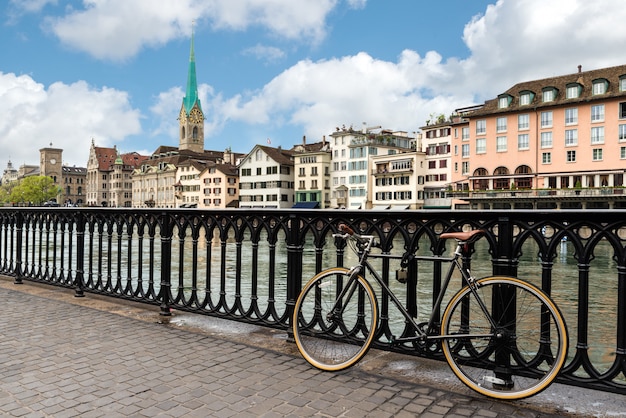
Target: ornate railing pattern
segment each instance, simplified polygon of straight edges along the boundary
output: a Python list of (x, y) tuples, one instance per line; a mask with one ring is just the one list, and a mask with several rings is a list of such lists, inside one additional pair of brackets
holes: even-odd
[[(26, 280), (73, 288), (77, 297), (95, 293), (157, 305), (163, 315), (168, 315), (171, 308), (289, 330), (293, 306), (303, 282), (316, 272), (334, 265), (350, 265), (353, 255), (331, 236), (341, 221), (364, 233), (378, 235), (383, 252), (401, 254), (408, 250), (438, 256), (451, 248), (437, 237), (443, 231), (483, 227), (488, 235), (473, 248), (474, 255), (481, 254), (491, 263), (474, 262), (473, 271), (476, 276), (495, 274), (517, 275), (532, 282), (551, 295), (562, 308), (570, 333), (570, 356), (559, 380), (569, 384), (626, 394), (626, 211), (431, 211), (231, 210), (212, 211), (194, 210), (59, 208), (0, 208), (0, 274), (14, 276), (16, 284)], [(396, 287), (411, 310), (416, 311), (420, 302), (428, 312), (430, 295), (438, 291), (442, 274), (441, 263), (435, 262), (430, 266), (410, 265), (408, 285), (394, 283), (394, 259), (383, 258), (378, 266), (386, 279)], [(389, 349), (385, 342), (389, 336), (403, 334), (406, 324), (397, 321), (387, 297), (378, 292), (382, 320), (376, 346)], [(394, 348), (416, 355), (440, 359), (439, 347), (410, 347)], [(559, 257), (571, 257), (577, 267), (563, 272), (557, 271)], [(425, 285), (430, 292), (425, 296), (420, 294)], [(568, 254), (561, 251), (567, 239)], [(601, 336), (596, 329), (600, 323), (603, 327)]]

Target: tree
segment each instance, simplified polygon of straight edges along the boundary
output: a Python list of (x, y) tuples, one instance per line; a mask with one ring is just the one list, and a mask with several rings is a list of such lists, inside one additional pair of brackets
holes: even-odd
[(32, 203), (37, 205), (41, 205), (44, 202), (57, 197), (61, 192), (60, 188), (54, 184), (52, 177), (42, 176), (30, 176), (23, 179), (15, 186), (11, 192), (10, 197), (11, 202), (18, 203)]

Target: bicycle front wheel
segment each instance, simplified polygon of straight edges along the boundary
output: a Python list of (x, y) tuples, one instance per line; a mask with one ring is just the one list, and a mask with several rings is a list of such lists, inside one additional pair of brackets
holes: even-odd
[(443, 350), (446, 360), (457, 377), (470, 388), (484, 395), (499, 399), (521, 399), (541, 392), (556, 378), (566, 359), (568, 342), (566, 325), (558, 308), (544, 292), (530, 284), (515, 278), (501, 277), (491, 277), (476, 281), (476, 295), (467, 286), (460, 290), (449, 302), (442, 319)]
[[(377, 302), (371, 285), (360, 275), (350, 279), (349, 269), (336, 267), (319, 273), (304, 286), (295, 304), (293, 320), (293, 335), (299, 351), (310, 364), (322, 370), (337, 371), (350, 367), (360, 360), (367, 352), (374, 338), (378, 316)], [(339, 298), (346, 285), (348, 290)]]

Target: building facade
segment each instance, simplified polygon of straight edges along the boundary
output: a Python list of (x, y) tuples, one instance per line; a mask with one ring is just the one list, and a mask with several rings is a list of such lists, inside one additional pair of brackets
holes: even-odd
[(601, 209), (626, 207), (626, 196), (623, 192), (626, 161), (626, 65), (584, 72), (579, 65), (578, 73), (519, 83), (481, 106), (460, 112), (468, 123), (469, 135), (454, 139), (454, 145), (461, 151), (453, 156), (455, 190), (467, 190), (465, 198), (473, 209), (559, 209), (578, 208)]
[(359, 131), (349, 128), (336, 128), (335, 132), (331, 134), (330, 144), (332, 149), (331, 190), (331, 207), (335, 208), (356, 209), (368, 209), (372, 207), (371, 189), (368, 191), (368, 185), (371, 181), (372, 169), (369, 162), (372, 156), (393, 154), (415, 150), (415, 138), (411, 137), (405, 132), (399, 131), (383, 130), (379, 127), (365, 127)]
[(239, 190), (239, 208), (290, 208), (295, 204), (294, 191), (294, 152), (267, 146), (256, 145), (249, 154), (244, 157), (238, 167), (240, 179)]
[(294, 152), (295, 198), (295, 203), (294, 207), (301, 208), (326, 208), (330, 207), (330, 186), (331, 178), (330, 174), (331, 156), (330, 146), (324, 137), (322, 142), (310, 144), (306, 144), (306, 137), (303, 137), (303, 143), (292, 148)]
[(135, 152), (120, 154), (116, 147), (97, 147), (92, 139), (86, 171), (86, 205), (91, 206), (114, 207), (131, 207), (133, 199), (132, 176), (134, 170), (142, 165), (149, 158)]

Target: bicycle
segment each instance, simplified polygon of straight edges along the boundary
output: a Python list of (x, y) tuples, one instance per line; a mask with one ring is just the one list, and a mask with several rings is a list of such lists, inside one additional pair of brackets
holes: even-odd
[[(379, 318), (378, 302), (373, 288), (364, 273), (371, 275), (413, 329), (413, 335), (390, 338), (390, 344), (416, 344), (425, 347), (434, 344), (442, 350), (446, 361), (456, 376), (468, 387), (481, 394), (498, 399), (515, 400), (535, 395), (549, 386), (557, 376), (566, 360), (568, 347), (567, 327), (558, 308), (548, 295), (533, 285), (514, 277), (499, 276), (476, 279), (463, 266), (462, 257), (469, 247), (486, 232), (478, 229), (467, 232), (448, 232), (440, 234), (440, 239), (457, 239), (456, 249), (452, 257), (408, 255), (372, 254), (371, 250), (378, 245), (374, 236), (358, 234), (344, 224), (339, 224), (339, 232), (332, 236), (346, 240), (360, 259), (352, 268), (336, 267), (321, 271), (305, 284), (295, 304), (292, 322), (294, 339), (301, 354), (312, 365), (325, 371), (339, 371), (354, 365), (366, 354), (376, 337)], [(403, 270), (411, 257), (417, 260), (439, 260), (450, 264), (427, 323), (419, 325), (369, 262), (368, 258), (402, 258), (401, 266)], [(455, 271), (460, 272), (463, 286), (449, 301), (439, 321), (435, 312), (439, 312), (447, 288)]]

